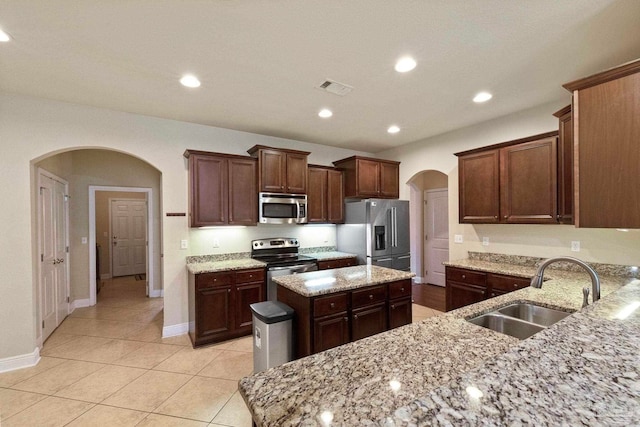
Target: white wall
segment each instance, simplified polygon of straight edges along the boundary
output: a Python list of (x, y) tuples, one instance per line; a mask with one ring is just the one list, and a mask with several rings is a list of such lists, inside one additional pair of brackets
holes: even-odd
[[(461, 234), (464, 238), (464, 244), (450, 244), (450, 260), (466, 258), (468, 251), (503, 253), (545, 257), (564, 255), (575, 256), (588, 261), (629, 265), (640, 265), (640, 230), (625, 232), (608, 229), (579, 229), (569, 225), (480, 225), (458, 224), (458, 177), (457, 158), (453, 153), (543, 133), (557, 129), (558, 121), (551, 114), (569, 103), (571, 99), (567, 93), (567, 98), (496, 119), (379, 153), (379, 157), (401, 161), (400, 174), (401, 198), (408, 198), (409, 186), (405, 184), (420, 171), (434, 169), (449, 175), (449, 203), (450, 237), (452, 243), (454, 234)], [(580, 253), (570, 252), (571, 240), (580, 240), (582, 249)], [(412, 220), (412, 236), (421, 236), (420, 232)], [(482, 237), (489, 237), (489, 246), (481, 245)]]
[[(0, 252), (4, 255), (0, 259), (1, 280), (0, 287), (0, 359), (33, 353), (36, 343), (36, 302), (35, 298), (37, 257), (35, 210), (36, 204), (33, 165), (50, 155), (78, 148), (95, 148), (113, 150), (133, 155), (155, 167), (162, 175), (162, 210), (163, 272), (165, 303), (165, 326), (181, 324), (188, 321), (187, 304), (187, 275), (184, 258), (190, 253), (180, 249), (180, 239), (194, 239), (194, 247), (203, 253), (212, 253), (207, 248), (207, 237), (212, 230), (190, 231), (186, 217), (165, 217), (166, 212), (187, 212), (188, 170), (183, 154), (186, 148), (246, 155), (246, 150), (256, 144), (310, 151), (309, 162), (319, 164), (330, 165), (331, 161), (357, 154), (366, 155), (370, 154), (230, 130), (174, 121), (9, 94), (0, 94), (0, 142), (3, 154), (0, 158), (0, 176), (4, 185), (0, 186), (0, 199), (7, 201), (0, 220)], [(312, 228), (302, 227), (300, 233), (308, 238), (311, 244), (302, 246), (314, 246), (320, 241), (331, 241), (331, 232), (322, 232), (330, 236), (317, 238)], [(229, 251), (235, 248), (244, 251), (242, 236), (228, 246)], [(86, 171), (83, 176), (89, 177), (92, 172)]]

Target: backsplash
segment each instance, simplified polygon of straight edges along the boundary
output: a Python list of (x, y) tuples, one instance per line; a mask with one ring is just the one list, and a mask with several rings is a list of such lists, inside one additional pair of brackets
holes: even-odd
[[(468, 254), (469, 259), (481, 261), (512, 264), (514, 265), (530, 267), (536, 267), (547, 258), (525, 256), (475, 252), (469, 251)], [(608, 276), (616, 276), (638, 278), (640, 275), (638, 266), (627, 266), (621, 265), (587, 262), (598, 274)], [(579, 266), (575, 264), (567, 262), (560, 262), (549, 265), (548, 269), (554, 269), (579, 272), (584, 270)]]

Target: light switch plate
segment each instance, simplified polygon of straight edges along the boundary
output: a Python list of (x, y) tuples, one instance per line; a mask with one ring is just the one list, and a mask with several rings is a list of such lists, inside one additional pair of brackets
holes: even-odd
[(489, 237), (483, 237), (482, 240), (482, 245), (484, 246), (488, 246), (489, 244)]
[(220, 247), (220, 243), (218, 238), (214, 238), (212, 244), (213, 248), (218, 248)]
[(572, 241), (571, 244), (571, 251), (576, 252), (580, 252), (580, 241)]
[(188, 241), (186, 240), (181, 240), (181, 241), (180, 245), (181, 249), (187, 249), (188, 247)]
[(454, 243), (463, 243), (463, 235), (457, 234), (455, 234), (454, 237)]

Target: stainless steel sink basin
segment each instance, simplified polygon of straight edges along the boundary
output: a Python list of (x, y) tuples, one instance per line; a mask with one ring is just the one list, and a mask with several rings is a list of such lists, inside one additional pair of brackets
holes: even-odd
[(515, 318), (493, 312), (482, 315), (469, 320), (470, 322), (483, 327), (502, 333), (521, 339), (525, 339), (542, 330), (546, 327), (519, 320)]
[(515, 303), (492, 312), (478, 316), (467, 321), (483, 327), (521, 339), (525, 339), (570, 315), (570, 313), (539, 306), (529, 303)]
[(570, 315), (570, 313), (552, 309), (527, 303), (518, 303), (510, 305), (498, 310), (501, 314), (544, 326), (549, 326)]

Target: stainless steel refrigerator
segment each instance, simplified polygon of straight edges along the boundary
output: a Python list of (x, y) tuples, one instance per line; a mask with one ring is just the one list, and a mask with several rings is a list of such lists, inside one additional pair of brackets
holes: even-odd
[(404, 271), (410, 271), (409, 202), (402, 200), (376, 199), (363, 200), (345, 203), (345, 224), (337, 226), (337, 250), (357, 254), (360, 264), (372, 264)]

